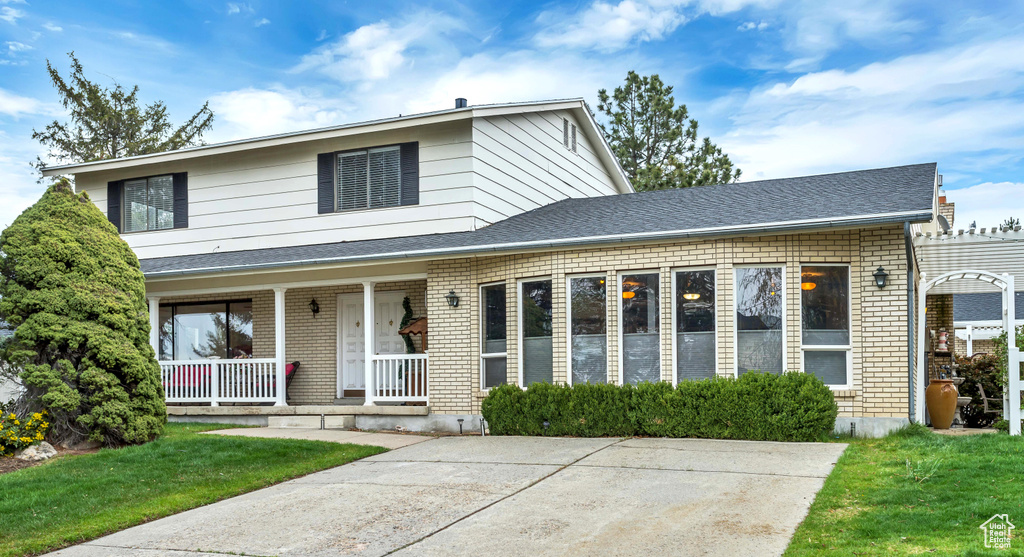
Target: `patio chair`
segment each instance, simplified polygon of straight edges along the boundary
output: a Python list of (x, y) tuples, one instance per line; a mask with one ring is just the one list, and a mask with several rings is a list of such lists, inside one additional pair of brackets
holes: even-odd
[[(981, 383), (977, 382), (977, 386), (983, 402), (983, 413), (993, 413), (1002, 414), (1002, 405), (1003, 401), (1002, 397), (989, 397), (986, 393)], [(990, 403), (994, 407), (998, 402), (999, 409), (990, 408)]]
[(290, 396), (287, 395), (288, 390), (290, 389), (290, 385), (297, 371), (301, 365), (299, 361), (295, 361), (286, 365), (286, 398), (290, 400)]

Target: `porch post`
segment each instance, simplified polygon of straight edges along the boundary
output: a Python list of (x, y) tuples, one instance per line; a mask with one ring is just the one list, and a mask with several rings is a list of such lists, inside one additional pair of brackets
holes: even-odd
[(374, 388), (373, 374), (374, 338), (375, 327), (374, 323), (374, 287), (375, 283), (367, 281), (362, 283), (363, 287), (364, 301), (364, 314), (363, 318), (364, 326), (364, 374), (365, 386), (364, 390), (365, 396), (364, 406), (373, 406)]
[(926, 311), (927, 307), (926, 299), (929, 288), (926, 273), (921, 273), (919, 287), (917, 324), (918, 328), (917, 341), (917, 377), (915, 409), (915, 422), (925, 424), (926, 413), (925, 394), (927, 386), (928, 376), (927, 364), (930, 347), (928, 343), (928, 335)]
[(973, 356), (973, 325), (967, 325), (966, 329), (967, 339), (966, 344), (967, 342), (967, 356), (969, 357)]
[(1007, 333), (1008, 360), (1009, 412), (1009, 434), (1014, 435), (1021, 435), (1021, 411), (1020, 348), (1016, 343), (1015, 287), (1015, 277), (1010, 274), (1005, 274), (1004, 279), (1006, 283), (1005, 302), (1005, 329)]
[(282, 287), (274, 288), (275, 310), (275, 355), (276, 361), (275, 370), (277, 387), (276, 392), (277, 401), (275, 402), (275, 406), (287, 406), (285, 363), (285, 295), (286, 289)]
[(160, 359), (159, 303), (161, 297), (148, 297), (149, 306), (150, 342), (155, 354), (156, 360)]

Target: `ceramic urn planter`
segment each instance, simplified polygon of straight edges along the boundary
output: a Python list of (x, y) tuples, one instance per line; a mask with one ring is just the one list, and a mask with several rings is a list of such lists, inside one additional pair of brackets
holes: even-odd
[(932, 379), (926, 391), (926, 403), (932, 425), (936, 429), (950, 429), (957, 407), (958, 392), (951, 379)]

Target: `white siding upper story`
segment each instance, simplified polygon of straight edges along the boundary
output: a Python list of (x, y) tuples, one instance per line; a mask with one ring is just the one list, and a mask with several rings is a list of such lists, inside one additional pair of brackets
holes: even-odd
[[(311, 138), (268, 145), (257, 143), (220, 153), (213, 147), (167, 160), (145, 158), (70, 168), (78, 191), (86, 191), (100, 209), (107, 212), (107, 183), (113, 181), (180, 172), (188, 174), (188, 228), (121, 234), (140, 259), (472, 230), (564, 198), (609, 195), (631, 191), (581, 101), (575, 101), (579, 107), (565, 101), (523, 110), (504, 110), (441, 121), (417, 122), (346, 133), (320, 133)], [(401, 143), (419, 142), (419, 201), (418, 205), (318, 214), (317, 154)], [(563, 145), (563, 118), (576, 128), (576, 153)]]

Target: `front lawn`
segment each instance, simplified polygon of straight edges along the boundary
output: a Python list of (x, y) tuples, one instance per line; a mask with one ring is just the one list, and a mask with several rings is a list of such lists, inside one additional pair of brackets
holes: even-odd
[[(934, 434), (916, 425), (882, 439), (854, 440), (841, 458), (811, 507), (808, 516), (798, 529), (785, 555), (798, 556), (827, 554), (848, 555), (1002, 555), (1019, 553), (985, 549), (980, 525), (994, 515), (1007, 513), (1019, 532), (1024, 528), (1024, 439), (1001, 434), (991, 434), (954, 437)], [(1024, 535), (1013, 538), (1013, 550), (1024, 550)]]
[(34, 467), (0, 475), (0, 556), (16, 556), (39, 553), (92, 539), (139, 524), (382, 452), (384, 448), (312, 441), (197, 435), (201, 431), (236, 427), (210, 424), (171, 424), (157, 441), (144, 445), (62, 458)]

